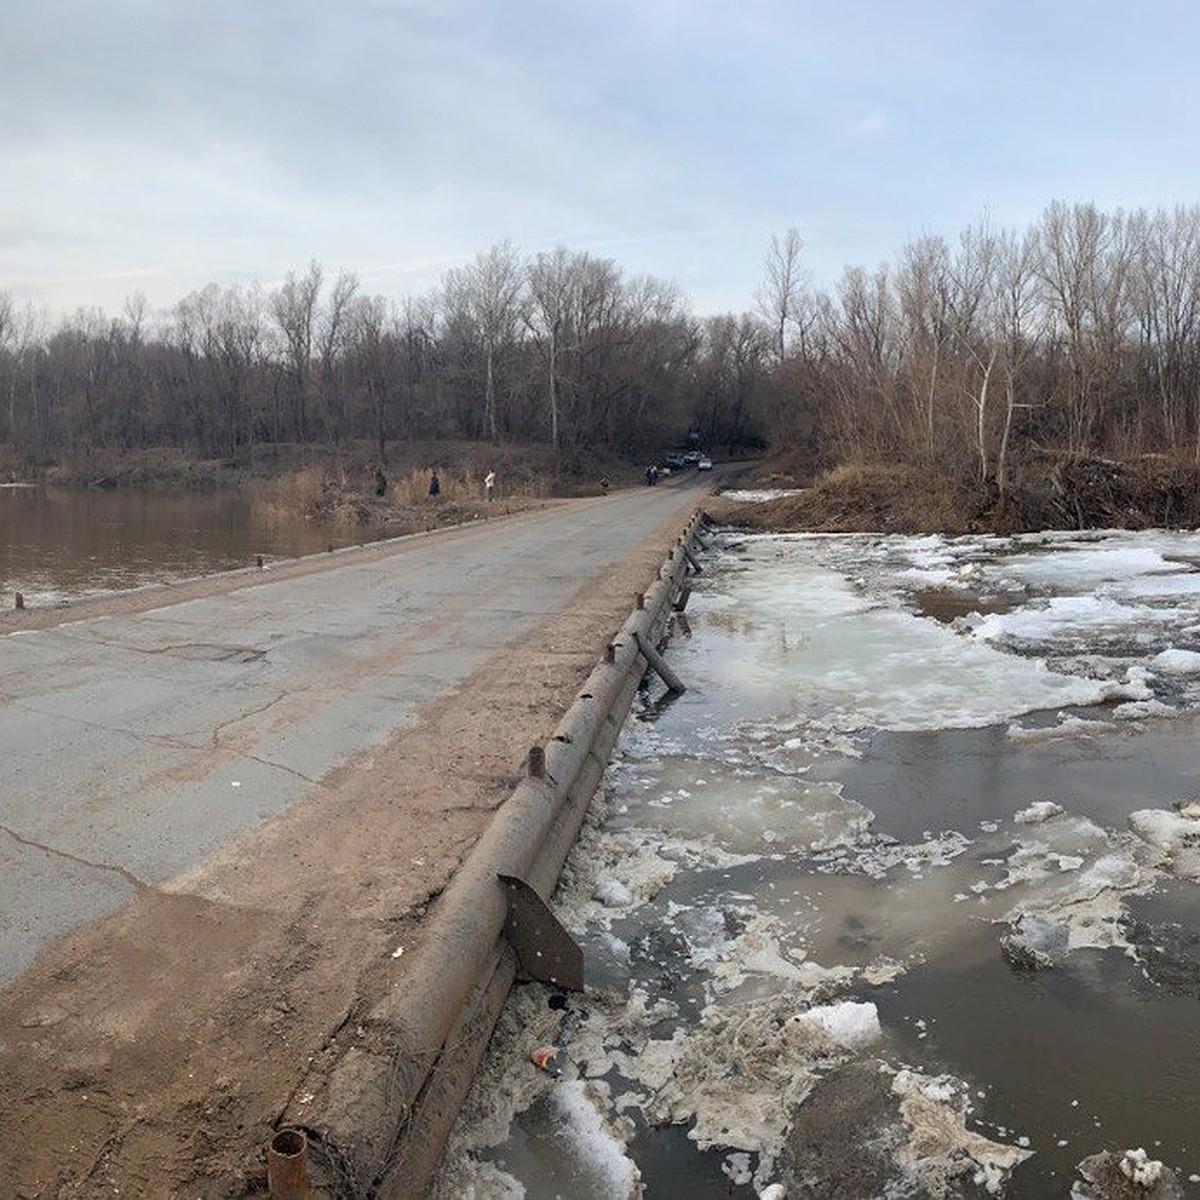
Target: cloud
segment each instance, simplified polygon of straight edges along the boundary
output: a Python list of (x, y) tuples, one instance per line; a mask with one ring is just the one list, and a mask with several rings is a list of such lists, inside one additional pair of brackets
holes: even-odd
[[(1163, 34), (1132, 55), (1128, 28), (1096, 21), (1084, 32), (1074, 17), (1034, 0), (1013, 0), (1003, 24), (971, 5), (881, 0), (831, 6), (784, 0), (505, 0), (205, 0), (41, 1), (6, 6), (0, 48), (0, 162), (0, 288), (68, 312), (80, 304), (120, 308), (123, 272), (164, 263), (162, 275), (145, 283), (150, 303), (166, 306), (208, 281), (277, 280), (315, 258), (331, 270), (353, 270), (396, 297), (436, 287), (442, 271), (507, 238), (529, 253), (557, 244), (614, 253), (625, 271), (676, 280), (689, 288), (701, 311), (749, 307), (770, 235), (800, 223), (820, 284), (834, 281), (843, 265), (878, 263), (901, 250), (906, 229), (934, 230), (952, 238), (990, 202), (1005, 213), (1037, 213), (1051, 197), (1094, 199), (1109, 206), (1188, 202), (1200, 191), (1198, 159), (1187, 153), (1198, 116), (1188, 52), (1200, 34), (1200, 15), (1159, 16)], [(1064, 55), (1063, 45), (1086, 35), (1087, 53)]]
[(851, 135), (855, 140), (866, 141), (875, 141), (884, 137), (891, 131), (893, 123), (890, 114), (881, 108), (875, 108), (861, 117), (852, 124), (850, 131)]

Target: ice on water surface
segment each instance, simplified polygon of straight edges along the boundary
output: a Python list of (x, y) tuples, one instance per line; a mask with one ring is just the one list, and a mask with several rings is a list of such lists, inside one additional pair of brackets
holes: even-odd
[[(1106, 823), (1042, 791), (1012, 794), (1002, 807), (964, 825), (955, 795), (930, 792), (927, 832), (915, 839), (882, 836), (872, 810), (842, 782), (848, 764), (871, 758), (874, 739), (1000, 726), (1013, 755), (1035, 754), (1048, 743), (1103, 747), (1133, 724), (1191, 710), (1200, 703), (1200, 535), (1115, 533), (1011, 538), (728, 536), (713, 549), (688, 610), (693, 636), (674, 638), (667, 654), (689, 691), (649, 719), (631, 719), (557, 896), (562, 919), (586, 945), (601, 985), (582, 1001), (589, 1013), (564, 1038), (577, 1075), (536, 1086), (562, 1091), (553, 1108), (516, 1088), (507, 1149), (474, 1164), (530, 1187), (529, 1137), (551, 1114), (604, 1153), (607, 1195), (638, 1194), (637, 1130), (674, 1122), (717, 1155), (716, 1179), (747, 1197), (804, 1170), (788, 1148), (793, 1122), (816, 1087), (856, 1057), (878, 1055), (895, 1077), (879, 1120), (894, 1122), (894, 1194), (957, 1194), (970, 1185), (998, 1195), (1031, 1155), (1060, 1165), (1106, 1145), (1081, 1146), (1075, 1114), (1031, 1118), (1030, 1136), (983, 1136), (969, 1095), (990, 1083), (947, 1075), (943, 1059), (922, 1068), (912, 1047), (933, 1045), (944, 1023), (934, 1011), (902, 1055), (892, 1043), (901, 1034), (880, 1002), (915, 972), (1040, 971), (1074, 980), (1078, 955), (1107, 953), (1137, 963), (1141, 944), (1129, 940), (1131, 899), (1150, 895), (1160, 879), (1200, 880), (1200, 804), (1127, 805), (1123, 818)], [(947, 623), (922, 616), (922, 592), (955, 592), (961, 617)], [(555, 1040), (526, 1011), (507, 1036)], [(510, 1047), (497, 1077), (528, 1076), (526, 1056)], [(581, 1153), (559, 1137), (554, 1154), (577, 1165)], [(1097, 988), (1100, 959), (1074, 985)]]

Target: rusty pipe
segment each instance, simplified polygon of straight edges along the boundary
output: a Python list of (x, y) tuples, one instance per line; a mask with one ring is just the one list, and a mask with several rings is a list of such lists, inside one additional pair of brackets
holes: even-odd
[(307, 1137), (302, 1129), (286, 1128), (275, 1133), (267, 1147), (267, 1167), (269, 1196), (274, 1200), (309, 1200), (311, 1193), (308, 1171), (307, 1150)]

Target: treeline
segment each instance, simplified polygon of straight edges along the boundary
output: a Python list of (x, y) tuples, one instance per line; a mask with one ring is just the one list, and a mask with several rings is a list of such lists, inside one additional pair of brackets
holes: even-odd
[(773, 301), (797, 423), (822, 453), (839, 461), (888, 459), (921, 464), (986, 483), (1004, 494), (1015, 464), (1044, 466), (1046, 451), (1059, 456), (1109, 455), (1125, 459), (1156, 452), (1200, 462), (1200, 207), (1106, 214), (1092, 205), (1054, 203), (1024, 232), (991, 229), (985, 222), (964, 231), (954, 243), (929, 235), (907, 244), (894, 264), (872, 271), (848, 268), (831, 294), (809, 294), (799, 281), (796, 235), (772, 243), (765, 300)]
[(656, 279), (627, 279), (612, 261), (560, 248), (527, 260), (503, 243), (447, 274), (434, 294), (398, 303), (364, 293), (351, 273), (329, 278), (316, 262), (276, 287), (210, 285), (183, 298), (154, 323), (136, 298), (114, 319), (98, 311), (81, 311), (54, 326), (0, 293), (0, 434), (30, 462), (79, 445), (130, 450), (170, 445), (199, 456), (235, 456), (262, 443), (342, 444), (351, 439), (372, 439), (385, 459), (387, 445), (397, 439), (455, 438), (550, 442), (568, 466), (597, 447), (639, 459), (678, 443), (695, 424), (713, 444), (762, 445), (761, 392), (767, 380), (766, 353), (754, 321), (693, 319), (675, 286)]
[(953, 241), (926, 235), (906, 245), (893, 263), (875, 269), (849, 268), (828, 292), (809, 287), (799, 231), (772, 238), (755, 312), (696, 319), (673, 283), (627, 277), (613, 261), (561, 248), (527, 258), (505, 242), (446, 274), (437, 290), (401, 303), (365, 294), (351, 273), (329, 277), (316, 262), (274, 288), (208, 285), (152, 320), (136, 298), (116, 318), (85, 310), (55, 324), (0, 292), (0, 438), (33, 462), (67, 448), (175, 446), (197, 456), (236, 456), (258, 444), (375, 441), (383, 454), (394, 439), (458, 438), (550, 442), (568, 468), (599, 448), (641, 460), (676, 443), (694, 427), (711, 447), (792, 445), (815, 464), (874, 459), (919, 463), (1005, 491), (1014, 468), (1047, 452), (1130, 457), (1155, 451), (1200, 461), (1200, 208), (1112, 213), (1054, 202), (1025, 232), (972, 226)]

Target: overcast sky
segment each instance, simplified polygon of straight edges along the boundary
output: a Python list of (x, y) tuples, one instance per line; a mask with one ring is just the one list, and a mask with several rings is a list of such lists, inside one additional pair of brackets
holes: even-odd
[(491, 0), (0, 0), (0, 289), (58, 313), (95, 305), (114, 313), (137, 291), (158, 311), (207, 282), (277, 281), (315, 258), (328, 272), (355, 271), (366, 291), (400, 298), (435, 287), (444, 270), (507, 238), (528, 255), (559, 245), (614, 258), (626, 272), (674, 279), (699, 315), (752, 308), (770, 235), (798, 226), (814, 283), (829, 287), (846, 265), (877, 266), (924, 232), (953, 236), (979, 218), (1023, 230), (1051, 200), (1090, 201), (1107, 210), (1200, 203), (1200, 4), (1156, 0)]

